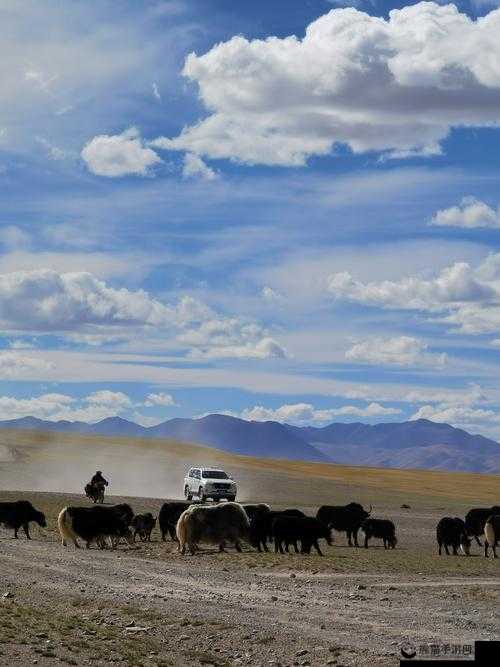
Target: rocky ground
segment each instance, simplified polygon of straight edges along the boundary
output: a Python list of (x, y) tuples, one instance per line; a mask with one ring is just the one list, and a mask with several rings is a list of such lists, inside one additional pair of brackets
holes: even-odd
[[(418, 651), (473, 644), (476, 639), (499, 639), (500, 560), (484, 559), (478, 546), (471, 557), (437, 557), (433, 529), (444, 507), (381, 508), (378, 513), (395, 519), (400, 543), (395, 551), (386, 551), (378, 545), (367, 550), (346, 547), (344, 536), (337, 534), (334, 547), (325, 547), (325, 556), (259, 554), (252, 550), (219, 554), (208, 548), (195, 556), (180, 556), (172, 542), (162, 543), (156, 531), (151, 544), (122, 545), (115, 551), (63, 549), (55, 530), (55, 516), (64, 503), (83, 504), (83, 499), (53, 494), (22, 494), (49, 515), (48, 529), (33, 528), (33, 541), (12, 539), (12, 533), (0, 529), (0, 664), (17, 665), (250, 665), (398, 665), (402, 645), (415, 646)], [(129, 499), (136, 510), (159, 509), (161, 500)], [(4, 499), (15, 497), (12, 493), (0, 495)]]

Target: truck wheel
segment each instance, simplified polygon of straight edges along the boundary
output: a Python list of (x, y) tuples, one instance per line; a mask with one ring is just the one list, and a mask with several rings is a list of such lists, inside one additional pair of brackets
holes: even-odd
[(184, 493), (185, 497), (188, 501), (192, 500), (192, 495), (190, 492), (188, 485), (186, 485), (184, 489)]
[(198, 497), (200, 501), (204, 502), (206, 499), (206, 498), (203, 492), (203, 488), (201, 487), (199, 487), (198, 493)]

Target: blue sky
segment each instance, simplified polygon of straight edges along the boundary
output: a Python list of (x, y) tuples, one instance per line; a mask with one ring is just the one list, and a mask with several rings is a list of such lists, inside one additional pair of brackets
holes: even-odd
[(498, 384), (500, 337), (500, 129), (500, 11), (494, 1), (456, 4), (359, 2), (352, 5), (323, 0), (241, 4), (223, 0), (142, 2), (8, 2), (0, 8), (3, 41), (0, 74), (0, 420), (28, 415), (93, 421), (117, 414), (149, 425), (176, 416), (194, 416), (216, 411), (252, 418), (322, 425), (334, 421), (395, 421), (426, 416), (500, 439), (500, 391)]

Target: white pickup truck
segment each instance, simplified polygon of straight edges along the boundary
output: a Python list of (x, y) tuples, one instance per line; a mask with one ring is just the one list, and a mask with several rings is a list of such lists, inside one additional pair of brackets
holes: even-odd
[(225, 471), (209, 467), (194, 467), (189, 470), (187, 475), (184, 479), (184, 495), (187, 500), (191, 500), (195, 495), (202, 501), (211, 498), (215, 501), (225, 498), (229, 501), (234, 501), (237, 493), (237, 487), (235, 482)]

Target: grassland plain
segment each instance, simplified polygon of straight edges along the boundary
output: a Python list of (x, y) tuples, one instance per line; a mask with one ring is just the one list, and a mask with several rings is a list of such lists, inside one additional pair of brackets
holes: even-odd
[[(477, 545), (471, 557), (437, 557), (434, 528), (441, 515), (463, 516), (467, 508), (499, 502), (500, 477), (472, 474), (373, 469), (238, 457), (197, 446), (173, 442), (11, 432), (3, 440), (11, 455), (0, 462), (0, 489), (0, 500), (27, 498), (48, 515), (47, 529), (33, 528), (33, 541), (13, 540), (11, 533), (0, 529), (0, 664), (145, 665), (321, 665), (397, 665), (402, 642), (423, 646), (430, 644), (459, 645), (499, 637), (500, 563), (483, 557)], [(373, 505), (373, 515), (395, 520), (399, 542), (397, 550), (385, 551), (377, 542), (367, 550), (347, 547), (344, 535), (336, 534), (334, 546), (325, 548), (325, 556), (259, 554), (249, 547), (242, 553), (219, 554), (209, 547), (196, 556), (180, 557), (173, 542), (162, 543), (156, 530), (151, 544), (120, 545), (117, 551), (63, 549), (58, 540), (55, 522), (58, 511), (66, 504), (85, 505), (88, 501), (79, 493), (73, 493), (97, 466), (109, 474), (113, 495), (106, 502), (129, 501), (137, 512), (151, 509), (156, 515), (163, 499), (179, 495), (185, 468), (193, 462), (227, 467), (240, 482), (241, 499), (265, 501), (277, 507), (294, 506), (312, 514), (321, 503), (340, 503), (356, 500)], [(124, 495), (129, 487), (140, 497)]]

